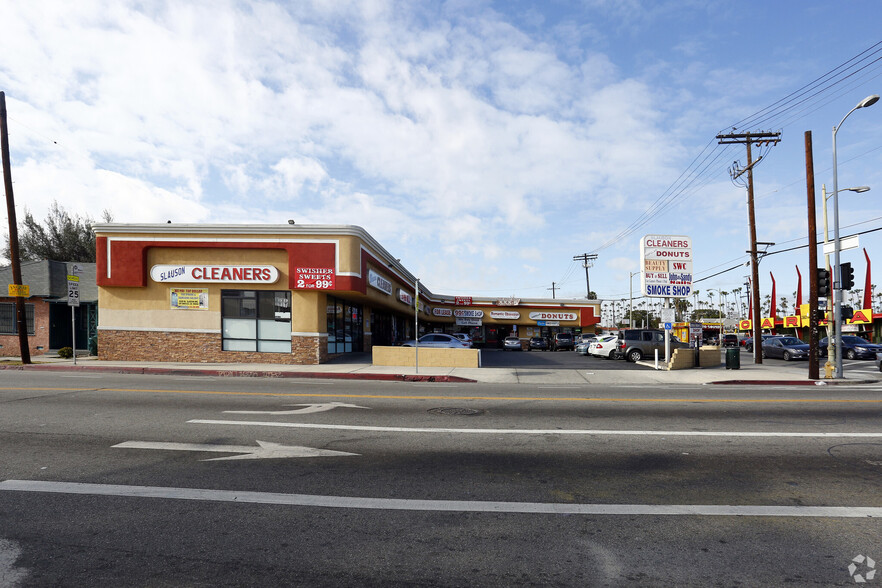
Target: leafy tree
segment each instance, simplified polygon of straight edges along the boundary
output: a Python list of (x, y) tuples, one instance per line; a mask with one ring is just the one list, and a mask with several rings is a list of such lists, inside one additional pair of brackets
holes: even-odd
[[(39, 223), (30, 212), (26, 211), (24, 220), (19, 230), (19, 253), (21, 261), (33, 261), (45, 259), (63, 261), (95, 262), (95, 238), (90, 226), (94, 220), (87, 216), (71, 215), (54, 201), (44, 223)], [(102, 219), (106, 222), (112, 222), (112, 214), (106, 210), (102, 214)], [(7, 259), (11, 258), (8, 236), (3, 254)]]

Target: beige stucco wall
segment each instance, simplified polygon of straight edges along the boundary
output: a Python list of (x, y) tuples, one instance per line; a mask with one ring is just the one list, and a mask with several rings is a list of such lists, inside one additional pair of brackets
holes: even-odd
[[(424, 367), (480, 367), (480, 350), (473, 349), (419, 348), (419, 366)], [(397, 347), (373, 346), (372, 351), (373, 365), (386, 366), (395, 366), (412, 367), (416, 365), (416, 348), (410, 347)]]
[[(148, 251), (147, 272), (154, 265), (176, 264), (197, 265), (273, 265), (279, 272), (279, 279), (271, 285), (256, 284), (184, 283), (157, 283), (148, 277), (145, 287), (99, 287), (99, 328), (220, 331), (221, 289), (287, 290), (288, 280), (287, 252), (278, 250), (212, 249), (203, 248), (183, 249), (154, 248)], [(208, 310), (171, 309), (171, 288), (204, 288), (208, 290), (209, 298)], [(315, 325), (314, 313), (307, 310), (308, 324)], [(292, 314), (297, 318), (299, 309), (296, 302), (292, 299)], [(317, 328), (310, 328), (309, 332), (317, 332)]]

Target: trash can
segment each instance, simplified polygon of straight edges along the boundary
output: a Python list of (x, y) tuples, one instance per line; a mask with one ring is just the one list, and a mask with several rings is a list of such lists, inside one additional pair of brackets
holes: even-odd
[(726, 369), (740, 369), (740, 349), (736, 347), (737, 348), (726, 348)]

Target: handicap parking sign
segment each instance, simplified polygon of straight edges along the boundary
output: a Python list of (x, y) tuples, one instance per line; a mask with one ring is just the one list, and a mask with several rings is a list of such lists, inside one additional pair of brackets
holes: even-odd
[(666, 323), (664, 323), (664, 329), (667, 330), (671, 330), (672, 328), (672, 323), (668, 322)]

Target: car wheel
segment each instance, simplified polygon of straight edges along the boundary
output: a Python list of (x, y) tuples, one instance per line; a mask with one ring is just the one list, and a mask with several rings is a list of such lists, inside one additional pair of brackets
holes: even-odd
[(783, 354), (783, 360), (785, 361), (789, 361), (791, 360), (791, 356), (789, 352), (787, 351), (786, 350)]
[(849, 359), (855, 359), (856, 355), (855, 351), (853, 349), (849, 349), (846, 353), (846, 358)]
[(763, 359), (767, 358), (766, 354), (764, 350), (761, 351), (761, 356)]
[(752, 345), (745, 345), (745, 350), (748, 352), (752, 352), (753, 350), (753, 349)]
[(638, 349), (633, 349), (628, 354), (628, 360), (631, 362), (637, 362), (641, 360), (644, 354)]

